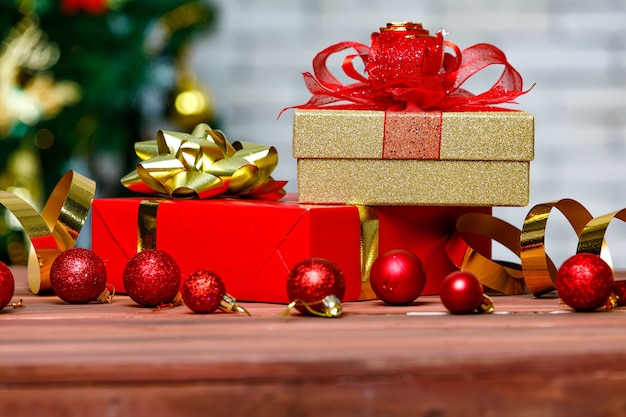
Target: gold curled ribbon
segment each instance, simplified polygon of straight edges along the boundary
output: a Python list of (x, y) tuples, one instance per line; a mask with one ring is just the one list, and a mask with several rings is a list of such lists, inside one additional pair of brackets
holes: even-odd
[(500, 243), (518, 256), (520, 255), (520, 230), (504, 221), (487, 214), (479, 213), (468, 213), (459, 217), (456, 226), (459, 233), (468, 244), (465, 255), (459, 267), (463, 271), (470, 272), (477, 276), (482, 284), (491, 289), (506, 294), (522, 294), (526, 292), (526, 288), (522, 271), (519, 265), (493, 260), (473, 248), (477, 245), (472, 245), (472, 235), (478, 235), (490, 238)]
[(626, 222), (626, 208), (594, 218), (587, 222), (579, 236), (579, 241), (576, 253), (585, 252), (593, 253), (599, 255), (611, 266), (612, 266), (611, 258), (608, 249), (605, 238), (606, 231), (613, 219), (618, 219)]
[[(576, 252), (591, 252), (600, 255), (611, 265), (610, 256), (604, 236), (611, 221), (614, 217), (626, 222), (626, 209), (595, 218), (589, 212), (583, 205), (573, 199), (563, 199), (556, 201), (538, 204), (531, 208), (526, 217), (521, 231), (509, 223), (488, 215), (472, 213), (461, 216), (457, 222), (457, 230), (464, 238), (469, 245), (459, 269), (474, 273), (485, 286), (508, 295), (525, 293), (526, 289), (534, 295), (538, 297), (554, 290), (557, 268), (547, 254), (545, 248), (545, 240), (547, 224), (552, 210), (556, 209), (562, 213), (572, 227), (579, 241)], [(521, 262), (519, 265), (505, 262), (494, 261), (474, 250), (470, 239), (472, 234), (482, 235), (500, 243), (519, 257)]]
[(539, 296), (555, 290), (555, 280), (557, 269), (545, 252), (545, 239), (547, 223), (552, 209), (558, 209), (568, 221), (579, 239), (585, 225), (594, 218), (585, 207), (575, 200), (569, 199), (559, 200), (535, 205), (528, 213), (524, 221), (521, 236), (521, 265), (528, 288), (533, 295)]
[(0, 204), (10, 211), (20, 223), (30, 240), (31, 245), (28, 264), (28, 276), (29, 288), (33, 294), (51, 291), (49, 271), (56, 256), (65, 250), (73, 248), (91, 207), (91, 203), (95, 194), (96, 185), (94, 181), (73, 171), (68, 171), (57, 184), (40, 214), (28, 203), (12, 193), (5, 191), (0, 191)]
[(198, 124), (190, 134), (160, 130), (155, 140), (135, 142), (135, 151), (141, 160), (134, 171), (121, 178), (122, 185), (135, 192), (165, 194), (176, 199), (198, 198), (203, 199), (225, 194), (276, 200), (285, 194), (283, 188), (287, 181), (275, 181), (270, 175), (278, 164), (278, 153), (274, 147), (244, 142), (230, 143), (221, 131), (213, 129), (208, 124)]

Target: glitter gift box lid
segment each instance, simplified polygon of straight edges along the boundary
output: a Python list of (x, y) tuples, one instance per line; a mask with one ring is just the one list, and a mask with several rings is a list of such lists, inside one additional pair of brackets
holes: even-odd
[(534, 158), (534, 119), (532, 115), (519, 111), (459, 112), (403, 112), (356, 110), (300, 110), (295, 111), (293, 130), (293, 154), (298, 160), (298, 200), (303, 203), (332, 204), (342, 203), (372, 205), (477, 206), (526, 206), (529, 200), (530, 161)]
[(297, 158), (381, 159), (473, 160), (528, 161), (534, 159), (534, 119), (531, 114), (520, 111), (459, 112), (392, 112), (361, 110), (295, 110), (293, 127), (293, 155)]

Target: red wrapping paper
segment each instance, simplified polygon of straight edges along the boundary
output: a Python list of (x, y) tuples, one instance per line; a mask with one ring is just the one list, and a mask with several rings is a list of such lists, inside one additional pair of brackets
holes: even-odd
[[(157, 217), (157, 248), (168, 252), (178, 261), (184, 279), (198, 269), (210, 269), (222, 278), (229, 293), (241, 301), (287, 303), (286, 281), (289, 271), (297, 262), (310, 257), (324, 257), (334, 262), (342, 271), (346, 280), (346, 294), (343, 301), (359, 300), (361, 293), (361, 240), (358, 207), (346, 205), (298, 205), (291, 194), (286, 201), (232, 200), (166, 200), (159, 205)], [(456, 219), (462, 214), (469, 212), (491, 213), (489, 208), (439, 207), (381, 207), (377, 209), (379, 224), (379, 254), (389, 249), (402, 248), (414, 251), (424, 261), (427, 274), (427, 283), (423, 294), (437, 294), (440, 283), (447, 274), (456, 270), (455, 263), (459, 264), (468, 245), (453, 232)], [(92, 249), (103, 258), (107, 269), (108, 283), (113, 285), (118, 293), (125, 293), (122, 278), (123, 270), (127, 262), (137, 251), (137, 215), (141, 198), (94, 199), (92, 207)], [(489, 254), (489, 246), (482, 249)], [(485, 244), (490, 245), (490, 240), (484, 239)]]
[[(324, 257), (337, 264), (346, 276), (346, 300), (358, 300), (360, 295), (359, 236), (360, 226), (357, 208), (348, 206), (305, 206), (294, 203), (250, 200), (193, 200), (166, 200), (158, 207), (156, 247), (171, 254), (179, 264), (183, 278), (200, 269), (210, 269), (222, 278), (229, 293), (241, 301), (288, 302), (286, 291), (286, 278), (291, 267), (301, 260), (310, 257)], [(139, 205), (143, 199), (96, 199), (92, 206), (93, 214), (92, 249), (104, 259), (109, 283), (115, 286), (116, 292), (125, 292), (122, 277), (124, 266), (137, 249), (137, 220)]]

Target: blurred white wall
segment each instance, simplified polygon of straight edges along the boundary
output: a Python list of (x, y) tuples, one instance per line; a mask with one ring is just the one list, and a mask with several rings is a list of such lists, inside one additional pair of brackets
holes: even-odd
[[(221, 127), (231, 140), (250, 140), (274, 145), (278, 148), (281, 161), (273, 177), (290, 180), (288, 191), (296, 191), (296, 168), (291, 153), (291, 111), (275, 120), (282, 107), (304, 103), (309, 97), (300, 73), (311, 70), (311, 61), (317, 52), (333, 43), (350, 40), (369, 44), (369, 35), (387, 22), (409, 20), (422, 23), (433, 32), (442, 27), (449, 32), (448, 38), (464, 48), (483, 41), (498, 46), (522, 75), (527, 86), (537, 83), (532, 91), (519, 99), (519, 108), (534, 114), (536, 121), (535, 160), (531, 165), (531, 205), (527, 208), (495, 208), (494, 214), (520, 227), (529, 208), (535, 204), (567, 197), (578, 199), (596, 216), (626, 207), (626, 81), (626, 2), (607, 0), (340, 0), (215, 0), (221, 9), (216, 32), (194, 44), (190, 61), (200, 79), (212, 92), (221, 121)], [(556, 213), (549, 226), (548, 248), (558, 265), (575, 251), (575, 240), (560, 215)], [(626, 225), (611, 225), (609, 243), (616, 266), (626, 269)]]

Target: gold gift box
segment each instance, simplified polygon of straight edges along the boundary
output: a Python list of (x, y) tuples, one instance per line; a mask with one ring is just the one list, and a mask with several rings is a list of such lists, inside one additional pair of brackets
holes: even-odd
[(300, 202), (315, 203), (345, 203), (373, 205), (515, 206), (527, 206), (529, 198), (529, 174), (530, 162), (534, 157), (534, 119), (532, 115), (519, 111), (464, 112), (397, 112), (342, 110), (295, 110), (293, 131), (293, 155), (298, 161), (298, 197)]

